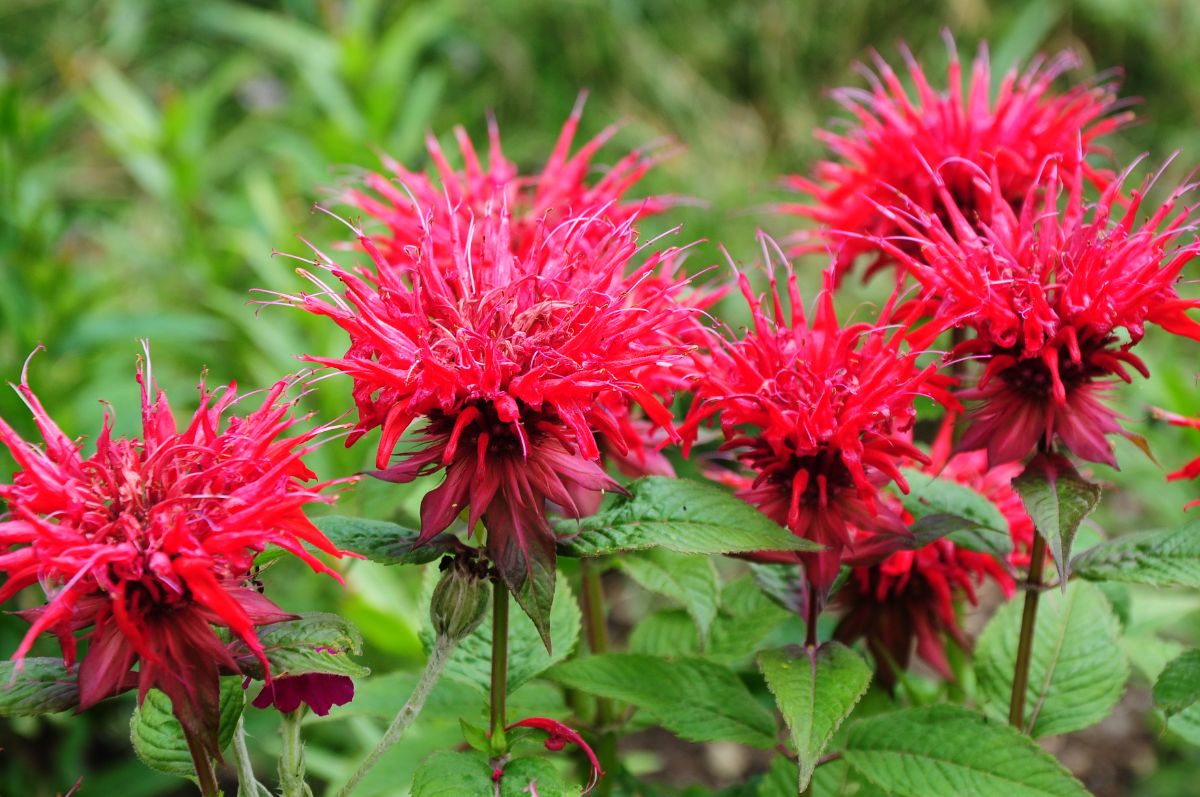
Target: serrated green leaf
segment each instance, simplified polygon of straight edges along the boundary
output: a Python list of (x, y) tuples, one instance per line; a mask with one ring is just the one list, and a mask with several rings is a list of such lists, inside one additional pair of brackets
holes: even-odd
[(646, 477), (629, 484), (629, 497), (617, 496), (598, 513), (578, 521), (561, 521), (555, 525), (560, 535), (559, 548), (562, 554), (570, 556), (596, 556), (659, 547), (681, 553), (698, 554), (741, 553), (763, 550), (816, 551), (820, 546), (791, 534), (749, 505), (719, 487), (692, 480), (661, 477)]
[(697, 658), (664, 659), (645, 655), (610, 653), (589, 656), (560, 664), (547, 673), (547, 677), (564, 685), (597, 696), (629, 703), (646, 712), (664, 727), (685, 739), (696, 742), (726, 740), (768, 749), (775, 745), (776, 723), (770, 712), (761, 705), (732, 670), (710, 661)]
[[(510, 608), (509, 637), (508, 688), (510, 693), (572, 653), (579, 639), (582, 618), (578, 603), (568, 580), (559, 574), (550, 620), (554, 653), (548, 652), (536, 628), (527, 616), (514, 608)], [(490, 680), (492, 637), (491, 608), (478, 628), (459, 643), (446, 667), (446, 676), (485, 691)], [(433, 647), (432, 631), (427, 626), (421, 629), (421, 639), (427, 651)], [(433, 578), (426, 578), (424, 601), (427, 605), (437, 574), (432, 572)]]
[(500, 797), (528, 797), (535, 792), (530, 789), (532, 784), (538, 797), (565, 797), (567, 790), (552, 762), (541, 758), (525, 757), (515, 759), (506, 764), (500, 782)]
[(761, 591), (783, 608), (795, 614), (801, 614), (805, 591), (804, 581), (799, 564), (766, 564), (752, 563), (750, 567), (755, 581)]
[(1065, 591), (1070, 572), (1071, 547), (1081, 522), (1094, 509), (1100, 498), (1101, 488), (1084, 480), (1066, 457), (1042, 454), (1034, 458), (1012, 482), (1037, 530), (1049, 547), (1058, 572), (1060, 583)]
[(858, 654), (838, 642), (829, 642), (816, 649), (796, 646), (765, 651), (758, 655), (759, 666), (789, 728), (799, 763), (799, 791), (807, 789), (818, 760), (836, 731), (850, 714), (870, 685), (872, 671)]
[[(326, 613), (308, 613), (297, 619), (261, 626), (257, 635), (264, 649), (274, 677), (312, 673), (327, 673), (359, 678), (369, 675), (369, 670), (351, 660), (347, 654), (361, 654), (362, 636), (352, 623), (337, 615)], [(240, 641), (233, 650), (243, 672), (260, 680), (264, 675), (257, 660)]]
[(1031, 740), (1009, 726), (957, 706), (937, 705), (904, 710), (863, 720), (849, 726), (843, 755), (849, 764), (865, 778), (896, 797), (1086, 797), (1087, 791), (1069, 772)]
[(1193, 649), (1185, 652), (1168, 663), (1154, 684), (1153, 691), (1154, 704), (1168, 716), (1178, 713), (1200, 700), (1200, 650)]
[[(158, 689), (150, 689), (140, 707), (135, 708), (130, 720), (130, 738), (136, 754), (141, 761), (156, 770), (195, 781), (195, 770), (182, 728), (173, 713), (171, 699)], [(245, 703), (245, 692), (240, 675), (220, 679), (220, 722), (218, 738), (219, 749), (224, 750), (231, 742)]]
[[(1103, 594), (1092, 584), (1074, 581), (1064, 595), (1055, 590), (1042, 594), (1035, 626), (1026, 703), (1026, 728), (1032, 719), (1031, 735), (1037, 737), (1060, 734), (1084, 728), (1104, 718), (1120, 698), (1131, 669), (1119, 643), (1119, 624)], [(981, 700), (996, 717), (1006, 716), (1020, 631), (1022, 607), (1019, 602), (1009, 602), (995, 614), (980, 637), (976, 647), (976, 672)]]
[(909, 494), (899, 494), (903, 507), (915, 518), (911, 529), (914, 535), (924, 541), (946, 537), (960, 547), (991, 554), (1003, 560), (1012, 551), (1013, 545), (1007, 521), (994, 503), (979, 492), (965, 485), (912, 469), (904, 469), (903, 473), (910, 487)]
[(634, 628), (628, 640), (628, 650), (633, 653), (663, 657), (683, 655), (699, 655), (700, 649), (698, 633), (694, 622), (685, 610), (665, 610), (652, 613), (642, 618)]
[(30, 716), (65, 711), (77, 707), (79, 699), (79, 692), (76, 675), (68, 672), (61, 658), (53, 657), (27, 657), (19, 661), (0, 661), (0, 716)]
[(711, 559), (701, 556), (689, 556), (659, 549), (652, 550), (620, 557), (617, 565), (643, 588), (681, 603), (695, 622), (702, 641), (707, 640), (710, 628), (716, 617), (719, 607), (720, 585), (716, 569)]
[(482, 754), (444, 751), (433, 754), (420, 766), (414, 775), (410, 797), (494, 797), (495, 791), (491, 768)]
[(1116, 540), (1096, 546), (1079, 555), (1072, 563), (1073, 572), (1078, 577), (1096, 581), (1114, 581), (1145, 584), (1154, 586), (1200, 588), (1200, 523), (1192, 523), (1179, 530), (1126, 535)]
[(455, 537), (447, 533), (440, 534), (423, 545), (416, 546), (420, 531), (385, 521), (345, 516), (321, 516), (313, 520), (314, 524), (340, 549), (360, 554), (373, 561), (386, 565), (422, 565), (436, 560), (453, 551), (456, 545)]

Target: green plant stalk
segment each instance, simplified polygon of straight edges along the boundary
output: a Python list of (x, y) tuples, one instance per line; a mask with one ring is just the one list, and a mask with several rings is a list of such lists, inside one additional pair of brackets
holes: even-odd
[(1019, 640), (1014, 669), (1013, 686), (1010, 700), (1009, 723), (1019, 730), (1024, 731), (1024, 713), (1037, 611), (1041, 590), (1045, 560), (1045, 542), (1040, 532), (1035, 532), (1032, 548), (1028, 580), (1026, 588)]
[(338, 797), (347, 797), (375, 765), (386, 751), (399, 740), (416, 719), (441, 676), (458, 643), (443, 635), (436, 639), (424, 669), (413, 691), (405, 704), (393, 719), (378, 743), (366, 757), (348, 781), (337, 793)]
[[(584, 619), (589, 649), (592, 654), (602, 654), (608, 651), (607, 617), (600, 570), (589, 558), (580, 559)], [(596, 722), (598, 734), (597, 756), (604, 773), (616, 774), (619, 766), (616, 733), (611, 727), (615, 716), (613, 702), (606, 698), (596, 698)], [(597, 797), (608, 797), (612, 790), (612, 780), (604, 777), (596, 786)]]
[(220, 792), (216, 780), (213, 765), (201, 741), (184, 726), (183, 734), (196, 771), (198, 784), (202, 797), (220, 797)]
[(301, 720), (306, 708), (302, 706), (295, 711), (282, 713), (280, 724), (283, 746), (279, 761), (279, 773), (281, 797), (312, 797), (312, 793), (305, 781), (305, 767), (303, 745), (301, 735)]
[(269, 793), (254, 775), (252, 761), (248, 752), (243, 718), (239, 717), (234, 736), (233, 744), (234, 762), (238, 779), (239, 793), (245, 797), (258, 797), (265, 793)]
[(509, 595), (507, 586), (498, 578), (493, 584), (492, 651), (490, 694), (490, 718), (492, 745), (494, 751), (505, 751), (507, 747), (505, 737), (508, 660)]

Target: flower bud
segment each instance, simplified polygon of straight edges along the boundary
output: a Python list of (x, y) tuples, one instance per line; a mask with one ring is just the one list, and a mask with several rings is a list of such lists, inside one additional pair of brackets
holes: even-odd
[(468, 562), (456, 558), (449, 568), (445, 571), (434, 590), (430, 610), (430, 617), (435, 634), (453, 641), (457, 641), (468, 635), (482, 622), (488, 606), (490, 592), (487, 579), (473, 571)]

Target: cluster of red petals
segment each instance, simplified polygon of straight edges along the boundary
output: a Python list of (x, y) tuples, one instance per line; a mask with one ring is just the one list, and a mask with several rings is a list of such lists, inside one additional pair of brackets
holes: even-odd
[[(658, 213), (673, 204), (668, 197), (626, 199), (626, 195), (656, 162), (653, 150), (635, 150), (607, 170), (593, 182), (594, 157), (619, 129), (611, 125), (572, 153), (583, 108), (582, 95), (563, 127), (548, 160), (537, 174), (523, 176), (504, 154), (496, 121), (489, 118), (486, 168), (466, 131), (459, 126), (454, 132), (464, 167), (456, 170), (451, 165), (436, 138), (430, 135), (425, 143), (437, 177), (410, 170), (388, 157), (383, 161), (388, 174), (372, 173), (365, 178), (365, 186), (347, 191), (346, 201), (386, 227), (386, 232), (371, 236), (376, 248), (389, 260), (404, 259), (406, 247), (424, 247), (427, 235), (436, 256), (452, 261), (462, 240), (470, 239), (468, 231), (477, 220), (487, 217), (493, 206), (505, 206), (512, 215), (510, 234), (515, 256), (524, 257), (534, 245), (540, 229), (583, 215), (600, 214), (616, 225)], [(598, 228), (586, 231), (602, 238), (604, 233)]]
[[(1101, 189), (1111, 183), (1112, 173), (1090, 165), (1084, 158), (1099, 151), (1097, 140), (1128, 121), (1130, 114), (1119, 112), (1115, 80), (1097, 78), (1059, 93), (1052, 90), (1053, 81), (1079, 63), (1076, 55), (1065, 51), (1047, 62), (1037, 59), (1019, 73), (1014, 69), (1003, 78), (996, 98), (991, 101), (991, 72), (986, 46), (981, 46), (965, 88), (954, 42), (947, 37), (950, 57), (946, 91), (936, 90), (906, 47), (901, 51), (917, 95), (912, 98), (893, 69), (875, 53), (875, 72), (862, 67), (871, 89), (841, 88), (832, 93), (853, 119), (845, 132), (818, 131), (818, 136), (834, 154), (834, 159), (819, 162), (812, 177), (788, 177), (788, 185), (808, 196), (809, 202), (784, 205), (782, 209), (814, 220), (822, 229), (797, 234), (795, 253), (834, 250), (839, 277), (864, 253), (876, 256), (870, 270), (894, 263), (892, 255), (871, 244), (871, 238), (894, 236), (902, 231), (876, 207), (893, 203), (898, 193), (929, 213), (939, 205), (939, 188), (921, 163), (938, 167), (955, 202), (964, 209), (991, 202), (996, 194), (1018, 207), (1036, 183), (1046, 158), (1061, 158), (1068, 169), (1081, 168), (1088, 180)], [(979, 186), (976, 173), (994, 175), (994, 188)]]
[(302, 704), (306, 705), (318, 716), (327, 716), (333, 706), (345, 705), (354, 699), (354, 681), (348, 676), (325, 673), (306, 673), (299, 675), (278, 677), (265, 684), (252, 703), (258, 709), (274, 708), (283, 713), (295, 712)]
[(545, 717), (530, 717), (514, 723), (506, 727), (507, 732), (519, 727), (530, 728), (544, 731), (549, 734), (545, 744), (546, 749), (555, 752), (563, 750), (567, 744), (577, 745), (583, 752), (591, 765), (591, 772), (589, 782), (581, 794), (587, 794), (595, 787), (601, 777), (605, 774), (595, 753), (579, 733), (563, 723)]
[[(968, 642), (957, 620), (955, 606), (962, 597), (975, 606), (977, 588), (990, 578), (1010, 598), (1015, 587), (1010, 571), (988, 554), (966, 550), (943, 538), (919, 549), (896, 552), (876, 566), (856, 567), (851, 578), (838, 593), (838, 601), (846, 610), (835, 631), (835, 638), (847, 642), (864, 637), (877, 662), (881, 679), (890, 684), (896, 679), (895, 668), (906, 669), (915, 644), (916, 655), (943, 677), (952, 677), (944, 645), (947, 637), (966, 650)], [(925, 472), (968, 486), (992, 502), (1006, 519), (1014, 548), (1008, 560), (1014, 567), (1027, 566), (1035, 528), (1011, 482), (1022, 468), (1016, 462), (988, 468), (984, 451), (950, 453), (949, 422), (932, 448)]]
[[(1181, 298), (1175, 287), (1182, 270), (1200, 251), (1200, 241), (1186, 241), (1194, 227), (1189, 209), (1175, 209), (1183, 188), (1139, 225), (1143, 192), (1135, 191), (1124, 201), (1120, 197), (1121, 180), (1113, 182), (1094, 203), (1085, 202), (1083, 167), (1063, 168), (1051, 160), (1018, 210), (995, 191), (993, 200), (968, 211), (957, 206), (944, 183), (937, 179), (944, 212), (935, 215), (911, 205), (880, 210), (904, 230), (905, 241), (917, 249), (881, 242), (919, 283), (932, 312), (975, 333), (953, 351), (951, 356), (982, 360), (985, 367), (976, 385), (959, 396), (978, 403), (959, 447), (963, 450), (986, 448), (991, 464), (1020, 460), (1040, 443), (1052, 444), (1056, 438), (1081, 459), (1116, 465), (1107, 434), (1123, 433), (1115, 414), (1102, 400), (1117, 379), (1132, 382), (1131, 369), (1147, 376), (1146, 365), (1131, 351), (1144, 335), (1146, 323), (1154, 323), (1172, 333), (1200, 340), (1200, 325), (1187, 314), (1200, 300)], [(983, 192), (995, 185), (981, 173), (976, 177)], [(1113, 209), (1124, 202), (1124, 213), (1116, 220)]]
[(138, 371), (142, 395), (142, 438), (113, 438), (107, 416), (90, 457), (58, 428), (30, 389), (24, 372), (18, 390), (32, 412), (42, 438), (41, 446), (25, 441), (1, 419), (0, 438), (20, 468), (10, 483), (0, 484), (0, 495), (10, 511), (0, 518), (0, 572), (5, 573), (0, 602), (35, 584), (45, 592), (47, 604), (20, 614), (33, 624), (13, 657), (22, 658), (42, 631), (56, 634), (68, 665), (75, 664), (79, 634), (86, 631), (87, 647), (78, 672), (81, 709), (122, 690), (138, 687), (140, 700), (151, 687), (169, 694), (179, 720), (217, 755), (219, 675), (239, 672), (230, 643), (222, 640), (212, 626), (226, 627), (270, 671), (254, 626), (292, 618), (249, 585), (254, 558), (271, 543), (306, 561), (315, 570), (337, 576), (305, 549), (304, 542), (334, 556), (340, 553), (303, 515), (303, 505), (324, 499), (323, 484), (303, 485), (315, 476), (301, 461), (320, 429), (293, 433), (300, 420), (292, 412), (294, 403), (280, 400), (289, 383), (282, 381), (266, 392), (258, 408), (241, 417), (226, 417), (239, 400), (234, 385), (219, 393), (200, 388), (200, 407), (181, 431), (164, 394), (156, 388), (148, 372)]
[(920, 352), (905, 350), (905, 325), (886, 326), (894, 311), (891, 301), (882, 311), (880, 326), (863, 323), (840, 326), (833, 305), (833, 273), (829, 270), (811, 322), (805, 316), (795, 277), (788, 267), (789, 319), (772, 276), (772, 311), (766, 310), (743, 274), (738, 281), (752, 313), (753, 325), (740, 340), (713, 338), (710, 354), (697, 372), (693, 386), (696, 398), (682, 431), (689, 446), (702, 422), (717, 416), (724, 438), (723, 450), (733, 451), (755, 479), (737, 494), (795, 534), (826, 546), (823, 552), (801, 555), (809, 581), (822, 591), (832, 585), (845, 552), (852, 547), (851, 526), (877, 533), (906, 534), (905, 524), (899, 514), (877, 496), (880, 488), (889, 481), (908, 489), (899, 467), (906, 460), (926, 460), (907, 435), (915, 419), (914, 399), (924, 395), (950, 406), (955, 402), (946, 390), (948, 379), (936, 373), (936, 365), (919, 365)]
[[(443, 249), (444, 230), (432, 208), (423, 212), (425, 227), (419, 245), (385, 252), (371, 238), (355, 230), (371, 265), (347, 270), (318, 252), (317, 263), (344, 287), (340, 294), (316, 275), (304, 272), (320, 290), (285, 300), (334, 321), (350, 336), (350, 348), (342, 358), (306, 358), (351, 376), (359, 418), (348, 444), (376, 426), (383, 428), (376, 458), (380, 478), (400, 483), (444, 470), (444, 482), (425, 496), (422, 506), (422, 541), (442, 532), (469, 506), (469, 529), (481, 519), (486, 523), (488, 554), (518, 598), (535, 561), (552, 565), (555, 541), (545, 514), (548, 501), (573, 518), (594, 510), (602, 491), (622, 489), (600, 466), (601, 449), (651, 465), (645, 429), (631, 417), (630, 406), (638, 405), (649, 423), (675, 435), (662, 393), (679, 380), (669, 368), (681, 355), (695, 309), (679, 299), (688, 288), (674, 276), (675, 252), (652, 253), (633, 266), (640, 252), (633, 218), (615, 223), (602, 212), (536, 225), (527, 242), (516, 241), (512, 215), (500, 196), (481, 211), (468, 229), (450, 229), (451, 252)], [(418, 445), (388, 464), (403, 433), (418, 420), (421, 425)]]

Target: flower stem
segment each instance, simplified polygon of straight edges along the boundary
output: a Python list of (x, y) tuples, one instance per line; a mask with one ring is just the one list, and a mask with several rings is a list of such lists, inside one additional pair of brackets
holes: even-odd
[(363, 761), (348, 781), (337, 793), (337, 797), (347, 797), (361, 781), (387, 750), (399, 740), (416, 719), (441, 676), (457, 644), (446, 636), (438, 636), (422, 673), (413, 691), (405, 704), (393, 719), (380, 740)]
[(266, 788), (260, 784), (254, 774), (252, 763), (247, 747), (244, 723), (244, 719), (239, 717), (234, 736), (233, 745), (234, 760), (239, 784), (239, 794), (245, 797), (258, 797), (267, 792)]
[(498, 578), (493, 584), (492, 651), (490, 697), (490, 719), (493, 749), (502, 750), (506, 749), (505, 739), (508, 657), (509, 596), (507, 586)]
[(283, 742), (283, 748), (279, 762), (279, 773), (281, 797), (312, 797), (312, 793), (305, 781), (305, 766), (303, 745), (301, 735), (301, 720), (306, 708), (302, 706), (294, 711), (283, 713), (281, 717), (281, 731)]
[(1025, 593), (1021, 627), (1014, 671), (1013, 684), (1010, 702), (1009, 719), (1010, 724), (1020, 730), (1024, 730), (1025, 699), (1027, 690), (1038, 604), (1045, 560), (1045, 541), (1039, 532), (1035, 532), (1032, 548), (1027, 589)]
[(220, 793), (217, 783), (213, 765), (202, 742), (184, 726), (183, 731), (184, 737), (196, 771), (198, 784), (202, 797), (219, 797)]
[[(606, 611), (600, 569), (588, 558), (580, 559), (584, 620), (589, 648), (592, 654), (602, 654), (608, 651), (608, 635)], [(615, 733), (611, 727), (614, 717), (613, 702), (605, 698), (596, 698), (596, 723), (599, 735), (597, 753), (601, 768), (606, 773), (615, 773), (619, 765)], [(596, 787), (597, 797), (606, 797), (611, 794), (612, 779), (600, 779)]]
[(808, 593), (806, 627), (806, 646), (812, 648), (817, 647), (818, 641), (818, 621), (821, 605), (818, 594), (817, 589), (810, 584)]

